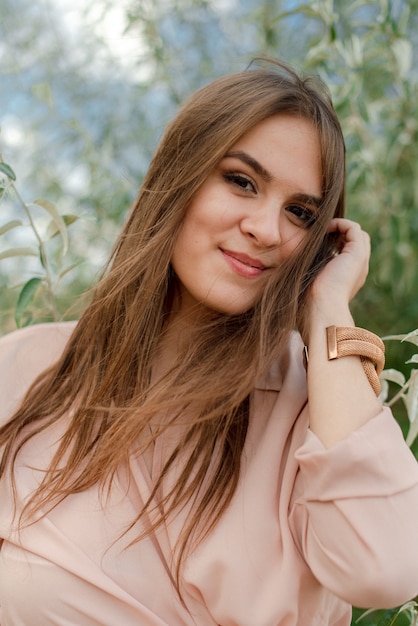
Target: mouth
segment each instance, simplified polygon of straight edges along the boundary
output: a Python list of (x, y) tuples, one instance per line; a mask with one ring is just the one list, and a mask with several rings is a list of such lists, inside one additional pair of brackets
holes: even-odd
[(268, 267), (265, 265), (258, 259), (253, 258), (243, 253), (236, 252), (219, 248), (230, 267), (235, 270), (235, 272), (244, 277), (249, 278), (259, 277)]

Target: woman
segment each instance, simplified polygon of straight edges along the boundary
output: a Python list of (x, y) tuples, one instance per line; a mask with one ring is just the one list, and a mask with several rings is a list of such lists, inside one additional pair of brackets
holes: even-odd
[[(35, 326), (4, 337), (0, 345), (3, 416), (0, 443), (3, 447), (0, 488), (0, 597), (2, 626), (20, 625), (265, 626), (348, 625), (351, 605), (380, 606), (398, 605), (418, 592), (418, 557), (415, 534), (418, 509), (418, 468), (388, 408), (382, 408), (376, 396), (377, 373), (382, 365), (382, 345), (374, 335), (355, 328), (348, 304), (366, 279), (370, 240), (358, 225), (344, 218), (344, 145), (340, 127), (327, 94), (314, 79), (302, 79), (279, 63), (275, 68), (254, 69), (217, 80), (198, 92), (183, 106), (163, 137), (106, 272), (79, 322)], [(303, 364), (303, 342), (308, 346), (309, 362)]]

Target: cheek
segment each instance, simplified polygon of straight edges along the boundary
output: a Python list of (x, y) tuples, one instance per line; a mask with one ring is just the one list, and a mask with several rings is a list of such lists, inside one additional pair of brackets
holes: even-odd
[(171, 261), (174, 270), (180, 277), (184, 272), (189, 273), (193, 267), (197, 267), (203, 250), (206, 248), (205, 243), (207, 230), (201, 222), (193, 210), (189, 211), (182, 225), (178, 234), (176, 242), (174, 246)]
[(296, 228), (292, 227), (286, 234), (282, 239), (280, 250), (282, 258), (287, 258), (295, 254), (300, 253), (306, 243), (308, 236), (308, 231), (300, 228)]
[(178, 235), (177, 241), (175, 245), (175, 250), (178, 249), (178, 254), (186, 254), (186, 249), (189, 254), (198, 255), (202, 254), (212, 247), (219, 238), (230, 226), (232, 211), (228, 211), (225, 207), (225, 203), (215, 194), (202, 193), (196, 198), (189, 208)]
[(191, 213), (186, 218), (179, 232), (174, 249), (173, 256), (186, 256), (198, 251), (201, 245), (205, 231), (204, 227), (195, 216)]

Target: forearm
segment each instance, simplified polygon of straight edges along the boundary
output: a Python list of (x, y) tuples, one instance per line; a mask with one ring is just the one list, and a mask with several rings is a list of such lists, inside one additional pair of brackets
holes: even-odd
[(355, 326), (348, 305), (331, 306), (329, 302), (322, 305), (315, 301), (312, 306), (309, 331), (309, 346), (308, 387), (310, 422), (310, 427), (326, 447), (331, 446), (361, 426), (380, 412), (381, 406), (366, 376), (359, 356), (346, 356), (338, 359), (328, 360), (326, 330), (327, 326)]
[(317, 437), (310, 432), (296, 454), (300, 472), (294, 507), (291, 513), (291, 522), (297, 542), (314, 574), (323, 585), (348, 602), (360, 606), (393, 606), (406, 601), (418, 593), (418, 545), (416, 541), (416, 521), (418, 517), (418, 464), (405, 442), (401, 430), (387, 407), (382, 407), (378, 416), (370, 420), (354, 433), (328, 449), (324, 449)]

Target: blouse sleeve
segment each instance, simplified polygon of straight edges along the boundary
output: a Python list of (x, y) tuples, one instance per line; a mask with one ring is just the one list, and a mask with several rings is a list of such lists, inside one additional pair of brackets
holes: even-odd
[(418, 594), (418, 463), (404, 441), (402, 433), (388, 408), (383, 408), (381, 414), (328, 450), (309, 429), (304, 443), (296, 452), (300, 470), (296, 483), (290, 521), (295, 540), (305, 560), (319, 582), (346, 602), (361, 607), (386, 607), (399, 605)]

